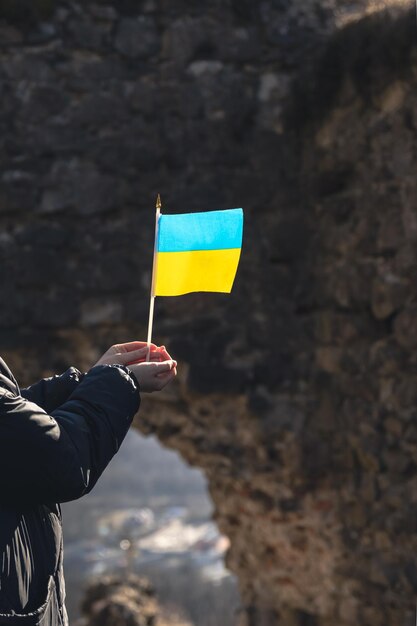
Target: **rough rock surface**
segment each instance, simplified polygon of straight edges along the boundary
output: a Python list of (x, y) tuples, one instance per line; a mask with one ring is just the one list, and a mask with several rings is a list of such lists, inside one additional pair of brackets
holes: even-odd
[(32, 2), (24, 15), (15, 8), (28, 2), (4, 2), (0, 32), (0, 246), (2, 305), (0, 320), (0, 350), (24, 382), (72, 364), (86, 369), (110, 343), (145, 336), (156, 194), (161, 191), (168, 213), (244, 205), (246, 218), (244, 252), (233, 296), (199, 294), (156, 301), (155, 339), (166, 342), (180, 362), (179, 382), (160, 397), (145, 401), (136, 423), (143, 432), (153, 432), (207, 474), (219, 526), (232, 540), (227, 564), (239, 576), (246, 626), (412, 626), (417, 588), (417, 426), (417, 179), (415, 174), (417, 61), (412, 3), (395, 2), (386, 13), (384, 2), (299, 0), (227, 1), (148, 0), (116, 3)]
[(192, 626), (179, 617), (172, 618), (161, 616), (163, 612), (156, 599), (154, 589), (146, 578), (141, 578), (131, 574), (127, 576), (107, 576), (97, 579), (87, 587), (81, 606), (83, 617), (78, 620), (76, 626)]

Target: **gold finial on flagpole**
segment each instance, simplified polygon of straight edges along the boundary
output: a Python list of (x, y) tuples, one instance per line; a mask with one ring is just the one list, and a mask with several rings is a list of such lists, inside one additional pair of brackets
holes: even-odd
[(157, 197), (156, 204), (156, 208), (160, 210), (162, 205), (161, 204), (161, 200), (159, 192)]

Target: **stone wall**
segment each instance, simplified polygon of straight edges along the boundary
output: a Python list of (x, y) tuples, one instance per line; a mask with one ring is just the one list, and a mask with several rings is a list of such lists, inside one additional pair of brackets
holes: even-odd
[(135, 423), (144, 432), (153, 432), (207, 474), (219, 526), (232, 540), (227, 564), (239, 577), (244, 607), (241, 622), (249, 626), (414, 625), (414, 598), (417, 591), (416, 540), (416, 348), (417, 220), (414, 156), (416, 149), (416, 59), (414, 15), (399, 1), (386, 13), (383, 2), (213, 1), (208, 3), (152, 0), (117, 3), (35, 2), (25, 17), (5, 3), (0, 32), (0, 251), (3, 303), (0, 319), (0, 350), (24, 383), (72, 364), (86, 370), (110, 343), (145, 336), (152, 255), (155, 196), (160, 191), (167, 213), (244, 206), (246, 219), (243, 257), (232, 296), (200, 294), (156, 300), (155, 339), (168, 345), (179, 362), (179, 381), (162, 395), (145, 400)]

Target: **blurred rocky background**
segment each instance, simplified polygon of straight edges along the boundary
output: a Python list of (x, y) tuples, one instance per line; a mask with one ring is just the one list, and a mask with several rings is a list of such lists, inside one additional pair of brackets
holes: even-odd
[(232, 296), (203, 294), (157, 299), (154, 337), (168, 346), (179, 361), (179, 381), (162, 395), (144, 402), (135, 425), (145, 433), (153, 433), (206, 474), (218, 528), (231, 540), (226, 564), (239, 578), (242, 626), (410, 626), (415, 624), (417, 525), (417, 357), (417, 186), (414, 160), (417, 150), (417, 69), (414, 3), (405, 1), (279, 0), (155, 0), (83, 3), (46, 0), (3, 0), (0, 4), (0, 243), (1, 279), (0, 350), (23, 383), (73, 365), (86, 370), (110, 343), (144, 337), (146, 331), (156, 193), (161, 192), (164, 212), (182, 212), (244, 206), (246, 220), (242, 261)]
[(145, 579), (132, 575), (125, 577), (109, 576), (89, 585), (85, 593), (82, 604), (83, 617), (77, 622), (77, 626), (191, 626), (188, 622), (181, 620), (160, 618), (160, 608), (155, 598), (154, 590)]

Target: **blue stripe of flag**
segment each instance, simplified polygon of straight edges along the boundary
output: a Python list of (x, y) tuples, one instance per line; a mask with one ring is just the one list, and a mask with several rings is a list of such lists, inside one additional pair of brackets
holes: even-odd
[(198, 250), (215, 250), (235, 248), (241, 248), (242, 244), (243, 224), (243, 212), (241, 208), (226, 210), (184, 214), (162, 215), (159, 220), (158, 239), (158, 252), (178, 252)]

